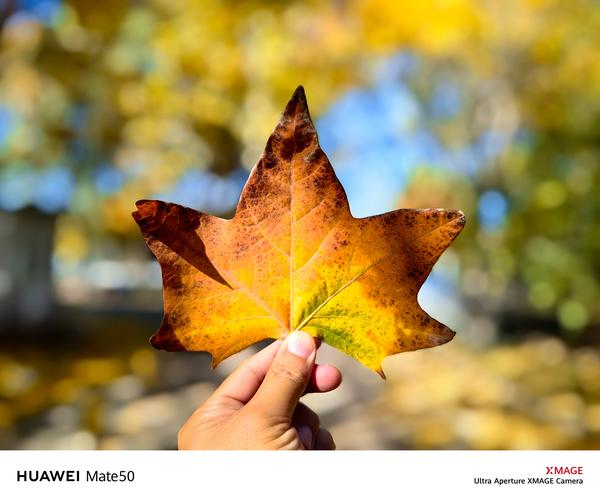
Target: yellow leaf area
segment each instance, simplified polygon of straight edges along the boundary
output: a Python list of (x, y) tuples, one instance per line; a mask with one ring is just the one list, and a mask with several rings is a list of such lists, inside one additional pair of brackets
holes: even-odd
[(417, 303), (417, 293), (436, 261), (464, 226), (464, 215), (459, 211), (438, 209), (403, 209), (367, 218), (353, 218), (346, 195), (318, 141), (317, 133), (310, 117), (303, 88), (299, 87), (293, 95), (244, 188), (234, 218), (226, 220), (174, 204), (157, 201), (139, 201), (133, 215), (162, 268), (164, 292), (164, 317), (161, 327), (151, 340), (154, 347), (167, 350), (209, 351), (212, 355), (214, 367), (227, 357), (260, 340), (283, 338), (292, 331), (301, 329), (353, 357), (382, 376), (381, 362), (387, 355), (439, 345), (452, 339), (454, 332), (425, 313)]

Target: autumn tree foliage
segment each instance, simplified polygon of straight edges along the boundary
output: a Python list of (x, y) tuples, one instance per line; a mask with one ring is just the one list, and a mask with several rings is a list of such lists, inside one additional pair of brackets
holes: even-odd
[[(408, 198), (418, 207), (439, 207), (438, 198), (462, 196), (474, 218), (459, 243), (459, 261), (465, 291), (473, 300), (558, 320), (565, 330), (577, 332), (598, 322), (598, 261), (600, 241), (597, 216), (600, 96), (600, 61), (596, 55), (600, 34), (600, 9), (592, 0), (518, 0), (482, 2), (474, 0), (424, 1), (353, 0), (348, 2), (297, 2), (162, 0), (127, 2), (108, 0), (101, 8), (89, 0), (47, 1), (43, 10), (17, 1), (7, 2), (1, 11), (0, 90), (0, 153), (2, 186), (36, 185), (27, 181), (45, 176), (64, 187), (69, 196), (43, 207), (51, 211), (66, 211), (59, 221), (56, 248), (66, 260), (85, 260), (90, 235), (133, 237), (135, 228), (129, 216), (132, 201), (162, 192), (189, 171), (203, 169), (224, 176), (242, 167), (251, 168), (290, 91), (301, 82), (310, 94), (314, 114), (318, 116), (347, 89), (368, 86), (377, 63), (400, 52), (410, 52), (423, 63), (408, 83), (425, 107), (438, 81), (451, 80), (459, 88), (460, 110), (447, 118), (427, 117), (428, 125), (447, 147), (459, 149), (485, 132), (503, 137), (505, 142), (475, 173), (450, 173), (444, 165), (423, 166), (399, 199)], [(428, 191), (422, 187), (432, 183), (457, 189)], [(5, 199), (13, 203), (14, 190), (6, 189)]]

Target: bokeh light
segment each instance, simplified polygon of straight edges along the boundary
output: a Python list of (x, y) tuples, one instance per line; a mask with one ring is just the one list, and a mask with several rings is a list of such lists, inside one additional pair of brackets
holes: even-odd
[(600, 186), (600, 57), (600, 6), (594, 1), (375, 0), (270, 2), (265, 0), (148, 0), (143, 2), (68, 0), (14, 0), (0, 5), (0, 448), (174, 448), (179, 425), (251, 349), (226, 361), (213, 373), (207, 354), (167, 354), (154, 351), (146, 342), (161, 320), (161, 273), (130, 215), (137, 199), (160, 198), (224, 217), (231, 217), (243, 185), (283, 107), (296, 86), (303, 83), (322, 144), (348, 194), (353, 215), (364, 216), (403, 207), (445, 207), (465, 211), (468, 226), (438, 264), (418, 296), (423, 307), (458, 332), (453, 343), (430, 350), (395, 356), (383, 363), (389, 379), (385, 384), (351, 359), (323, 346), (318, 357), (341, 366), (345, 384), (331, 395), (307, 397), (342, 448), (598, 448), (600, 444)]

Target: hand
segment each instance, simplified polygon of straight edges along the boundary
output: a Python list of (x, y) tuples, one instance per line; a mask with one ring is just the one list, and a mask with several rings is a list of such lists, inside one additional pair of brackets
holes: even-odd
[(338, 387), (341, 382), (341, 374), (337, 368), (327, 365), (315, 365), (317, 345), (311, 336), (302, 332), (294, 332), (285, 339), (276, 341), (247, 360), (230, 375), (205, 403), (196, 410), (179, 431), (178, 440), (178, 449), (335, 449), (333, 438), (327, 430), (320, 428), (318, 415), (298, 400), (306, 392), (328, 392)]

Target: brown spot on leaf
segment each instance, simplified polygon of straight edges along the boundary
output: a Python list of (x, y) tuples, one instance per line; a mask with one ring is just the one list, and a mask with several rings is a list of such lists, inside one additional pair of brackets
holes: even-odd
[(170, 323), (168, 314), (165, 314), (160, 329), (151, 337), (150, 342), (155, 348), (167, 351), (183, 351), (185, 348), (174, 333), (173, 327)]

